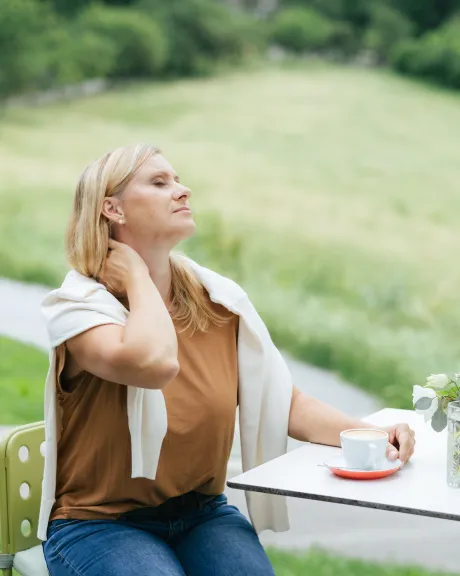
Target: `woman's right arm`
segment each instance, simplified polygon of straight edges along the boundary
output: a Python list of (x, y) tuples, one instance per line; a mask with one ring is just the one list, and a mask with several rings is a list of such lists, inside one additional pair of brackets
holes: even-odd
[(164, 303), (155, 285), (151, 279), (147, 268), (138, 254), (128, 246), (111, 242), (112, 249), (101, 277), (110, 285), (116, 285), (119, 292), (125, 290), (129, 301), (130, 313), (125, 327), (110, 324), (96, 327), (70, 339), (66, 343), (70, 356), (70, 365), (66, 368), (67, 375), (71, 376), (83, 370), (108, 381), (131, 386), (153, 389), (161, 389), (179, 373), (179, 366), (177, 356), (177, 338), (173, 323)]

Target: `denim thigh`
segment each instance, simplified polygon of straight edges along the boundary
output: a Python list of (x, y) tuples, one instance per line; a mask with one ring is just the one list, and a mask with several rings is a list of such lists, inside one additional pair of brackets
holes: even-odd
[(236, 507), (227, 504), (227, 498), (223, 495), (216, 498), (211, 504), (207, 506), (194, 525), (190, 525), (176, 541), (173, 547), (184, 569), (187, 576), (276, 576), (268, 558), (253, 527), (243, 514)]
[(136, 526), (111, 520), (56, 520), (49, 525), (48, 538), (42, 545), (50, 576), (186, 576), (177, 556), (161, 536)]

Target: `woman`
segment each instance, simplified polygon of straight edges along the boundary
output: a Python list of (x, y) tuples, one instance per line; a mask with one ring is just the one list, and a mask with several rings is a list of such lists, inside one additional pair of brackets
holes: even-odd
[[(39, 534), (51, 576), (78, 575), (92, 576), (197, 575), (268, 575), (274, 573), (256, 533), (268, 528), (278, 531), (289, 529), (284, 499), (260, 494), (246, 494), (252, 525), (235, 507), (228, 505), (223, 493), (234, 431), (235, 411), (239, 404), (243, 466), (246, 470), (285, 453), (288, 435), (299, 440), (338, 445), (341, 430), (368, 426), (300, 393), (291, 383), (288, 370), (244, 291), (236, 283), (171, 252), (178, 242), (192, 236), (196, 228), (190, 208), (191, 193), (159, 151), (147, 145), (119, 148), (88, 166), (78, 183), (68, 237), (68, 256), (73, 268), (60, 288), (45, 298), (44, 310), (53, 349), (46, 389), (46, 452)], [(389, 428), (391, 457), (407, 461), (414, 450), (413, 432), (404, 424)]]

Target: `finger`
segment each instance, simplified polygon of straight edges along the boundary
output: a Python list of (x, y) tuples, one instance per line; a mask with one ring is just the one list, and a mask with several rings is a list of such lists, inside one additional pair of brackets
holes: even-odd
[(112, 239), (109, 239), (108, 244), (109, 249), (113, 249), (112, 250), (116, 248), (120, 245), (120, 243)]
[(388, 459), (392, 460), (396, 460), (397, 459), (399, 455), (398, 451), (393, 445), (389, 443), (387, 447), (387, 455)]
[(399, 442), (399, 457), (402, 462), (406, 462), (409, 458), (413, 450), (413, 444), (414, 442), (409, 430), (400, 433), (398, 438)]
[(388, 432), (389, 439), (390, 445), (391, 443), (392, 445), (396, 438), (396, 432), (394, 428), (393, 428), (385, 430)]
[(415, 447), (416, 441), (414, 437), (413, 440), (411, 452), (409, 458), (409, 459), (412, 458), (413, 455), (415, 451)]

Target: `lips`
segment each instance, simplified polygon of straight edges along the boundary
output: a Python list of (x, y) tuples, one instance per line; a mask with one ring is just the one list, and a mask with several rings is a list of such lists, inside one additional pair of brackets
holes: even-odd
[(185, 206), (183, 207), (182, 207), (174, 211), (174, 213), (181, 212), (179, 211), (184, 211), (191, 212), (190, 208)]

